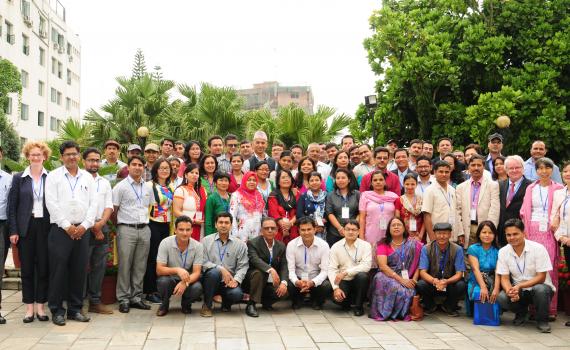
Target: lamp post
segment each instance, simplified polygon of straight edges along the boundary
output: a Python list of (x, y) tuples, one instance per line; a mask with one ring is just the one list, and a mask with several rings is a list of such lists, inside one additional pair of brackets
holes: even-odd
[(150, 133), (149, 129), (145, 126), (142, 126), (137, 129), (137, 134), (141, 148), (144, 150), (144, 149), (146, 145), (146, 140), (148, 137)]
[(365, 105), (367, 113), (367, 117), (371, 120), (372, 138), (372, 144), (373, 148), (375, 147), (376, 135), (376, 130), (374, 116), (377, 105), (377, 96), (375, 95), (368, 95), (370, 96), (365, 96)]

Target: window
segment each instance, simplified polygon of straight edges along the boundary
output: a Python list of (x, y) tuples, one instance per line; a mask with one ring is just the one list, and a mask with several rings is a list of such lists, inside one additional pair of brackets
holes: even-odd
[(24, 88), (28, 88), (29, 82), (29, 73), (24, 70), (22, 70), (21, 73), (21, 79), (22, 87)]
[(44, 112), (40, 111), (38, 111), (37, 120), (37, 125), (40, 126), (44, 126)]
[(5, 109), (6, 114), (11, 115), (12, 113), (12, 99), (13, 98), (9, 97), (7, 99), (7, 105)]
[(22, 46), (22, 50), (25, 55), (29, 55), (30, 48), (29, 47), (29, 40), (28, 36), (22, 34), (22, 39), (23, 41)]
[(71, 85), (72, 78), (72, 74), (71, 70), (67, 69), (67, 74), (66, 76), (67, 80), (67, 84), (70, 85)]
[(20, 118), (23, 120), (28, 120), (29, 118), (29, 106), (25, 104), (22, 103), (21, 105), (20, 112)]
[(25, 20), (30, 20), (30, 2), (27, 0), (22, 0), (21, 3), (21, 12)]
[(45, 66), (45, 49), (41, 47), (39, 49), (39, 63), (41, 66)]
[(44, 96), (45, 84), (43, 81), (39, 80), (38, 83), (38, 95), (40, 96)]
[(57, 74), (58, 78), (62, 79), (63, 75), (63, 65), (62, 63), (58, 61), (57, 66)]
[(296, 99), (300, 98), (299, 97), (299, 93), (297, 92), (291, 92), (291, 95), (290, 93), (291, 98)]
[(55, 117), (51, 116), (50, 119), (50, 131), (57, 131), (57, 119)]
[(53, 56), (51, 60), (52, 64), (52, 74), (56, 75), (57, 73), (57, 61)]
[(56, 103), (57, 101), (57, 90), (53, 88), (51, 88), (51, 96), (50, 98), (51, 102)]
[(39, 31), (40, 37), (45, 38), (47, 37), (46, 25), (46, 21), (44, 17), (40, 16), (39, 19)]
[(10, 44), (14, 44), (15, 42), (15, 36), (13, 32), (14, 31), (13, 26), (10, 22), (7, 21), (5, 22), (6, 26), (6, 41)]
[(20, 144), (23, 145), (27, 142), (27, 138), (23, 137), (20, 137)]
[(58, 91), (57, 94), (57, 104), (60, 105), (62, 104), (62, 93)]
[(70, 98), (66, 98), (66, 110), (69, 111), (71, 107), (71, 100)]
[(66, 49), (67, 55), (71, 55), (72, 53), (72, 47), (70, 43), (67, 43), (67, 51)]
[(57, 130), (60, 130), (62, 127), (63, 123), (61, 119), (57, 119)]

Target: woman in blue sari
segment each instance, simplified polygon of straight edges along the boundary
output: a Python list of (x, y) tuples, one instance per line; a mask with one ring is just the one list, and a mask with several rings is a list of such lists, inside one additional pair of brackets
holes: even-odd
[(408, 233), (405, 228), (404, 223), (400, 218), (394, 217), (389, 222), (385, 237), (377, 245), (377, 258), (379, 271), (374, 277), (371, 287), (371, 303), (370, 318), (381, 321), (388, 320), (410, 320), (408, 313), (415, 293), (415, 286), (419, 277), (419, 271), (418, 267), (422, 245), (418, 240), (408, 238)]
[(495, 270), (498, 257), (497, 236), (497, 230), (494, 224), (490, 221), (484, 221), (479, 224), (476, 234), (477, 242), (469, 247), (467, 253), (471, 271), (468, 278), (468, 291), (466, 301), (466, 312), (468, 316), (473, 316), (474, 297), (479, 296), (478, 300), (483, 303), (487, 302), (494, 303), (500, 291), (500, 276), (495, 274)]

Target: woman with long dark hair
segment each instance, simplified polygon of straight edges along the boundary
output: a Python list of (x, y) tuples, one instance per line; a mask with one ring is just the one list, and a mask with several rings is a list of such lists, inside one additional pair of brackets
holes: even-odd
[(498, 181), (503, 180), (507, 180), (508, 178), (506, 171), (505, 164), (504, 165), (506, 157), (502, 156), (498, 156), (492, 161), (493, 165), (493, 171), (492, 176), (493, 180)]
[(242, 169), (243, 165), (243, 157), (238, 153), (234, 153), (231, 157), (230, 161), (231, 165), (230, 179), (230, 183), (228, 191), (233, 194), (240, 186), (243, 177), (243, 173)]
[(191, 140), (186, 144), (184, 154), (184, 163), (181, 164), (178, 174), (179, 177), (183, 177), (185, 168), (189, 163), (199, 164), (202, 157), (203, 157), (203, 153), (201, 149), (201, 146), (199, 142), (194, 140)]
[(409, 320), (408, 312), (413, 298), (416, 293), (415, 286), (419, 277), (419, 263), (422, 245), (418, 240), (410, 239), (402, 219), (395, 217), (389, 221), (385, 236), (378, 244), (376, 253), (379, 270), (374, 277), (371, 286), (371, 304), (370, 317), (378, 321), (391, 320)]
[[(317, 171), (317, 167), (314, 161), (308, 157), (304, 157), (299, 161), (297, 169), (297, 173), (295, 177), (295, 184), (297, 189), (303, 194), (308, 190), (309, 186), (309, 177), (311, 173)], [(326, 187), (324, 181), (322, 181), (321, 189), (326, 190)]]
[(355, 180), (351, 182), (356, 184), (354, 189), (358, 189), (358, 185), (355, 177), (352, 171), (352, 166), (350, 162), (349, 153), (346, 151), (340, 151), (336, 153), (336, 154), (332, 163), (332, 168), (330, 174), (326, 180), (326, 191), (331, 193), (334, 189), (334, 175), (338, 169), (344, 169), (348, 170), (351, 175)]
[(458, 163), (457, 159), (454, 155), (450, 154), (447, 154), (444, 158), (443, 160), (447, 162), (450, 166), (451, 173), (450, 176), (450, 185), (454, 188), (455, 188), (461, 183), (465, 181), (465, 180), (464, 176), (462, 172), (458, 167)]
[(199, 165), (200, 183), (205, 190), (207, 196), (211, 194), (215, 191), (214, 176), (218, 169), (218, 165), (217, 158), (214, 156), (209, 154), (202, 157)]
[(325, 215), (328, 220), (328, 223), (326, 239), (330, 247), (344, 237), (344, 225), (351, 219), (357, 219), (359, 216), (359, 204), (361, 193), (357, 190), (352, 189), (354, 183), (349, 171), (345, 169), (338, 169), (335, 175), (335, 190), (327, 195), (325, 210)]
[(293, 189), (293, 177), (290, 171), (282, 169), (277, 171), (276, 180), (276, 188), (270, 195), (268, 201), (268, 215), (276, 219), (278, 226), (278, 231), (275, 237), (275, 239), (282, 241), (286, 244), (290, 241), (298, 236), (298, 229), (296, 225), (296, 216), (297, 204), (300, 194), (296, 189)]
[(199, 176), (198, 164), (194, 163), (190, 163), (186, 167), (182, 184), (175, 190), (172, 206), (174, 217), (185, 215), (191, 218), (193, 225), (192, 238), (199, 241), (201, 237), (201, 230), (204, 223), (204, 211), (207, 197), (204, 188), (200, 185)]

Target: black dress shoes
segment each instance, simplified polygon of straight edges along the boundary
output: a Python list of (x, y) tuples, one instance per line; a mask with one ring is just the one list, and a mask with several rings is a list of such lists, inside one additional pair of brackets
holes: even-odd
[(49, 321), (49, 316), (45, 315), (42, 315), (36, 314), (36, 317), (39, 321), (44, 322)]
[(132, 303), (130, 303), (130, 307), (132, 308), (144, 310), (150, 310), (151, 308), (152, 307), (144, 302), (145, 301), (140, 300), (140, 301)]
[(27, 316), (22, 319), (23, 323), (30, 323), (34, 321), (34, 315), (30, 315), (32, 316)]
[(90, 321), (90, 317), (84, 315), (79, 312), (73, 315), (68, 314), (67, 318), (70, 320), (74, 320), (80, 322), (88, 322)]
[(246, 306), (246, 310), (245, 311), (248, 316), (253, 317), (259, 317), (259, 315), (255, 304), (254, 303), (250, 303)]
[(52, 321), (55, 325), (59, 326), (63, 326), (66, 324), (65, 319), (63, 315), (55, 315), (53, 316), (52, 317)]
[(129, 313), (130, 309), (130, 307), (128, 303), (120, 303), (119, 306), (119, 311), (122, 313)]
[(0, 324), (6, 324), (6, 319), (0, 315)]
[(364, 311), (363, 307), (355, 307), (353, 311), (354, 316), (358, 316), (358, 317), (363, 315), (364, 313)]

